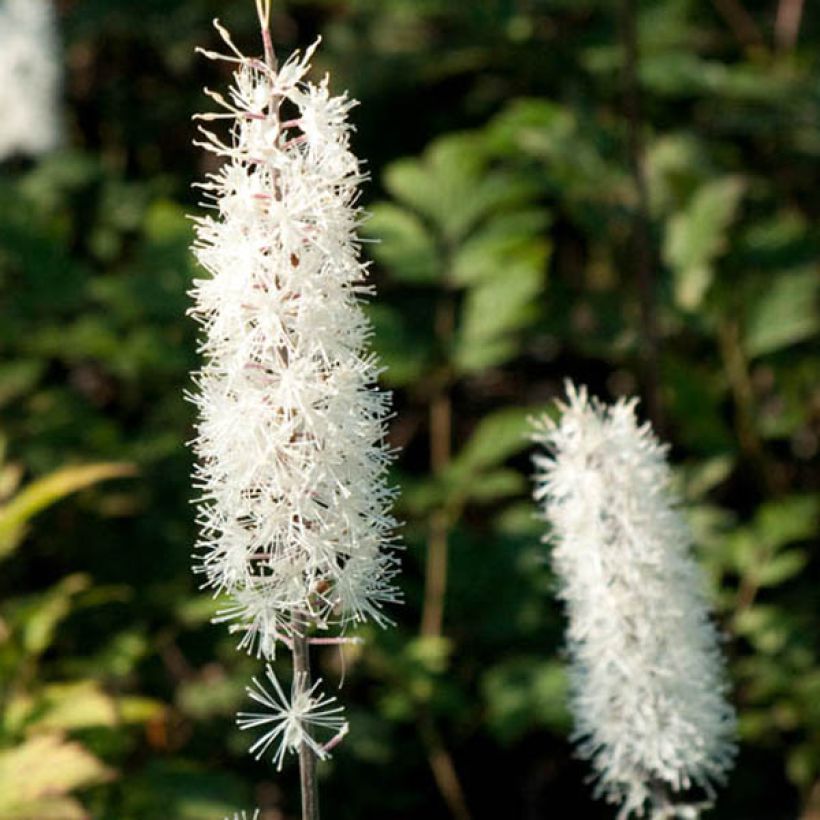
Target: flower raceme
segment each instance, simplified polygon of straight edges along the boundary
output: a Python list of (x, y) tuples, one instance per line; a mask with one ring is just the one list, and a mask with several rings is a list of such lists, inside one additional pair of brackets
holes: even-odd
[[(385, 441), (391, 397), (378, 389), (379, 363), (367, 347), (372, 330), (361, 307), (370, 292), (356, 232), (363, 217), (356, 198), (364, 174), (349, 145), (351, 99), (330, 94), (327, 77), (316, 85), (306, 78), (316, 45), (276, 67), (267, 27), (270, 4), (257, 2), (265, 45), (265, 61), (242, 56), (218, 21), (215, 25), (231, 53), (205, 55), (234, 65), (233, 84), (227, 96), (205, 90), (221, 110), (198, 117), (207, 122), (228, 121), (231, 135), (225, 140), (201, 126), (202, 146), (222, 160), (221, 168), (200, 185), (211, 214), (197, 219), (194, 253), (209, 276), (194, 281), (192, 314), (201, 326), (199, 350), (204, 359), (191, 399), (199, 410), (195, 439), (199, 536), (194, 569), (205, 587), (227, 600), (215, 618), (240, 635), (238, 647), (270, 660), (281, 642), (294, 651), (294, 676), (289, 700), (269, 666), (267, 672), (273, 694), (256, 681), (247, 693), (268, 712), (239, 714), (239, 728), (266, 730), (250, 749), (259, 757), (274, 745), (273, 761), (280, 769), (285, 755), (306, 750), (321, 759), (348, 731), (341, 708), (309, 682), (307, 644), (356, 640), (342, 637), (307, 638), (311, 629), (344, 631), (349, 625), (370, 620), (384, 627), (390, 622), (383, 605), (400, 600), (392, 580), (398, 571), (391, 511), (394, 492), (386, 482), (392, 454)], [(323, 746), (312, 736), (315, 730), (336, 733)]]
[(712, 798), (714, 784), (723, 781), (734, 759), (734, 712), (726, 700), (727, 689), (717, 632), (710, 621), (701, 575), (691, 553), (691, 537), (671, 490), (666, 454), (648, 425), (637, 423), (634, 399), (607, 406), (588, 398), (586, 390), (568, 385), (568, 400), (557, 423), (545, 418), (537, 422), (534, 438), (547, 451), (536, 456), (536, 497), (549, 523), (553, 565), (567, 613), (572, 707), (580, 755), (590, 760), (598, 778), (598, 792), (622, 806), (619, 817), (642, 816), (648, 807), (652, 818), (697, 817), (700, 808), (681, 793), (697, 786)]
[(317, 44), (278, 67), (242, 55), (217, 21), (230, 54), (203, 53), (236, 66), (229, 96), (206, 91), (221, 111), (199, 117), (208, 122), (228, 120), (231, 131), (227, 142), (204, 128), (202, 146), (225, 161), (201, 186), (212, 214), (196, 220), (195, 256), (210, 275), (194, 282), (192, 315), (201, 323), (200, 351), (204, 358), (192, 398), (198, 409), (195, 482), (201, 492), (198, 517), (200, 536), (196, 567), (205, 587), (230, 598), (217, 619), (229, 622), (243, 649), (270, 659), (279, 641), (294, 634), (294, 616), (309, 626), (344, 628), (354, 622), (390, 623), (382, 605), (399, 599), (392, 580), (397, 571), (390, 509), (394, 495), (385, 478), (392, 456), (384, 439), (391, 397), (376, 386), (379, 364), (367, 348), (371, 330), (361, 306), (370, 293), (356, 232), (362, 218), (356, 194), (364, 174), (349, 145), (348, 113), (354, 104), (346, 95), (331, 96), (327, 78), (316, 84), (305, 79)]

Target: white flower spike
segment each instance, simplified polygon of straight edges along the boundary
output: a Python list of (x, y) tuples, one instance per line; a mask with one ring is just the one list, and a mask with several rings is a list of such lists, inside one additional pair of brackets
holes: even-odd
[(57, 43), (54, 3), (50, 0), (0, 0), (0, 110), (4, 111), (0, 124), (0, 160), (17, 153), (38, 155), (57, 147), (61, 134), (59, 94), (61, 74), (61, 60)]
[[(196, 220), (195, 255), (210, 276), (194, 282), (192, 315), (201, 323), (202, 368), (196, 376), (197, 435), (192, 445), (199, 459), (194, 478), (200, 492), (198, 519), (200, 531), (196, 569), (206, 587), (229, 598), (217, 617), (240, 635), (241, 649), (272, 659), (278, 643), (294, 636), (293, 621), (338, 630), (367, 619), (383, 626), (390, 622), (382, 607), (399, 600), (391, 508), (395, 493), (387, 484), (387, 471), (393, 456), (385, 441), (391, 396), (377, 388), (378, 361), (367, 349), (372, 330), (361, 306), (370, 292), (356, 232), (364, 216), (356, 203), (363, 170), (349, 146), (351, 127), (346, 117), (355, 103), (346, 96), (331, 96), (327, 77), (316, 85), (306, 79), (316, 45), (274, 69), (272, 55), (266, 61), (242, 56), (222, 26), (216, 26), (231, 53), (205, 55), (235, 64), (234, 83), (227, 96), (207, 91), (221, 111), (199, 117), (206, 121), (228, 120), (231, 131), (227, 141), (202, 128), (202, 146), (225, 161), (201, 186), (212, 215)], [(260, 16), (264, 24), (267, 4), (260, 4)]]
[(225, 817), (224, 820), (259, 820), (260, 812), (257, 808), (252, 815), (248, 816), (244, 810), (240, 813), (235, 813), (232, 817)]
[[(282, 767), (286, 752), (297, 753), (303, 744), (307, 744), (319, 759), (325, 759), (330, 751), (347, 733), (348, 725), (343, 716), (343, 706), (333, 706), (337, 698), (324, 696), (318, 693), (321, 678), (308, 687), (305, 674), (297, 673), (294, 677), (289, 701), (271, 667), (267, 665), (266, 674), (274, 689), (272, 694), (254, 677), (254, 687), (247, 687), (248, 696), (270, 710), (264, 713), (239, 713), (237, 722), (241, 730), (270, 727), (249, 749), (259, 760), (272, 745), (276, 744), (273, 761), (279, 771)], [(327, 743), (321, 744), (313, 737), (312, 726), (333, 735)]]
[(590, 760), (598, 778), (597, 793), (621, 805), (619, 819), (648, 814), (653, 818), (696, 818), (704, 806), (691, 800), (691, 789), (702, 790), (710, 801), (716, 784), (724, 780), (734, 759), (735, 715), (726, 698), (728, 689), (717, 633), (709, 617), (703, 579), (691, 552), (691, 537), (671, 488), (665, 448), (658, 442), (649, 425), (637, 422), (634, 399), (607, 406), (588, 398), (586, 389), (567, 384), (568, 401), (557, 424), (547, 417), (537, 422), (534, 437), (547, 451), (536, 456), (536, 496), (549, 523), (552, 560), (569, 621), (567, 639), (570, 660), (571, 702), (579, 754)]

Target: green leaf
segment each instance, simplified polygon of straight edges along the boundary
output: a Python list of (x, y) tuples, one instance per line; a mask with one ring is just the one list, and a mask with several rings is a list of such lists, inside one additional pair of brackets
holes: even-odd
[(44, 362), (33, 360), (20, 360), (0, 366), (0, 407), (7, 405), (17, 397), (30, 391), (38, 381), (45, 368)]
[(423, 377), (433, 358), (431, 336), (425, 323), (419, 320), (411, 321), (406, 310), (397, 310), (388, 304), (375, 302), (368, 305), (366, 311), (375, 329), (374, 346), (385, 369), (380, 379), (384, 384), (399, 386), (414, 383)]
[(752, 308), (747, 325), (744, 344), (748, 356), (755, 357), (772, 353), (812, 337), (820, 331), (820, 272), (815, 266), (798, 272), (784, 273), (775, 277), (769, 287)]
[(231, 715), (240, 707), (245, 695), (244, 683), (235, 677), (211, 676), (186, 681), (178, 687), (176, 700), (177, 706), (185, 714), (201, 720), (209, 720), (218, 715)]
[(73, 574), (61, 580), (46, 593), (27, 598), (16, 617), (21, 621), (20, 631), (23, 648), (30, 656), (39, 656), (49, 648), (58, 625), (71, 612), (74, 596), (90, 587), (91, 583), (90, 577), (84, 574)]
[(509, 458), (529, 446), (527, 435), (529, 427), (528, 419), (540, 412), (541, 408), (511, 408), (501, 410), (484, 417), (478, 424), (468, 441), (451, 463), (450, 472), (453, 476), (460, 476), (470, 478), (483, 471), (497, 467)]
[(543, 725), (563, 735), (570, 727), (571, 722), (567, 707), (567, 681), (565, 669), (555, 660), (537, 661), (527, 658), (509, 660), (489, 670), (480, 682), (487, 710), (490, 729), (503, 743), (511, 743), (535, 728)]
[(756, 570), (755, 579), (759, 585), (771, 587), (778, 585), (800, 573), (808, 563), (808, 556), (804, 551), (796, 550), (789, 550), (778, 555), (768, 561)]
[(236, 777), (222, 772), (208, 770), (178, 759), (168, 760), (154, 759), (138, 773), (129, 777), (128, 786), (124, 791), (120, 816), (138, 818), (162, 818), (166, 820), (199, 820), (232, 816), (237, 806), (247, 805), (249, 796), (248, 791)]
[(89, 820), (89, 814), (78, 800), (70, 797), (53, 797), (50, 796), (4, 808), (3, 820), (50, 820)]
[(675, 297), (678, 306), (686, 310), (693, 310), (699, 307), (714, 277), (713, 262), (728, 246), (727, 230), (734, 220), (745, 185), (744, 181), (737, 177), (730, 176), (707, 182), (698, 189), (685, 209), (668, 221), (663, 250), (664, 261), (672, 268), (674, 277)]
[(441, 260), (434, 239), (419, 218), (410, 211), (389, 203), (378, 203), (371, 208), (371, 217), (365, 225), (363, 234), (377, 241), (368, 246), (371, 255), (388, 268), (392, 277), (399, 281), (415, 284), (432, 284), (437, 282), (441, 275)]
[(735, 618), (733, 623), (734, 629), (738, 634), (747, 638), (757, 650), (765, 655), (772, 655), (782, 651), (791, 634), (791, 628), (788, 617), (779, 608), (772, 606), (757, 605), (741, 610)]
[(767, 503), (761, 506), (756, 515), (752, 526), (756, 537), (769, 549), (776, 549), (787, 544), (811, 538), (815, 534), (818, 516), (820, 512), (820, 498), (808, 495), (792, 496)]
[(681, 210), (697, 188), (713, 171), (703, 144), (692, 132), (683, 131), (659, 136), (647, 148), (647, 172), (650, 203), (653, 214), (664, 215)]
[(144, 231), (147, 239), (153, 242), (163, 243), (172, 242), (182, 239), (189, 245), (192, 233), (191, 222), (186, 215), (185, 209), (179, 204), (171, 200), (159, 199), (150, 204), (144, 215)]
[(735, 464), (735, 460), (731, 455), (723, 454), (702, 461), (687, 469), (684, 481), (684, 494), (688, 501), (698, 501), (708, 494), (711, 490), (723, 483), (730, 474)]
[(100, 463), (61, 469), (43, 478), (30, 483), (10, 501), (0, 507), (0, 559), (10, 554), (19, 544), (24, 534), (26, 525), (30, 519), (40, 512), (66, 496), (105, 480), (133, 476), (136, 472), (134, 465), (119, 463)]
[(67, 731), (96, 726), (115, 726), (118, 721), (118, 713), (114, 700), (94, 681), (78, 681), (69, 683), (52, 684), (45, 687), (39, 698), (36, 708), (37, 716), (30, 726), (39, 730), (50, 730)]
[(505, 277), (511, 260), (530, 258), (536, 250), (544, 247), (543, 242), (539, 237), (546, 229), (549, 223), (549, 216), (546, 211), (532, 209), (498, 216), (490, 220), (477, 232), (466, 239), (455, 254), (449, 276), (455, 284), (469, 286), (496, 276)]
[(455, 245), (467, 235), (469, 231), (489, 214), (529, 202), (538, 194), (538, 187), (525, 175), (503, 171), (488, 170), (488, 156), (481, 133), (458, 133), (444, 136), (433, 142), (419, 159), (405, 159), (395, 162), (385, 170), (384, 185), (395, 198), (428, 220), (448, 244)]
[(464, 496), (467, 500), (477, 503), (486, 503), (521, 494), (526, 491), (528, 485), (525, 477), (515, 470), (500, 469), (481, 475), (473, 475), (466, 484)]
[(515, 333), (526, 327), (537, 314), (537, 296), (541, 292), (548, 253), (547, 243), (532, 243), (524, 252), (508, 261), (495, 277), (482, 281), (468, 291), (462, 311), (462, 320), (458, 331), (454, 356), (457, 367), (463, 372), (470, 372), (501, 364), (513, 355), (517, 348)]

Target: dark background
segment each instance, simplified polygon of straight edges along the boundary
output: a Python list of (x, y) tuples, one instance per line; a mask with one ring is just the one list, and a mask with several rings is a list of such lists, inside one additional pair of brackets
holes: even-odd
[[(592, 799), (587, 766), (572, 757), (562, 646), (563, 620), (528, 487), (527, 415), (547, 409), (568, 376), (607, 400), (635, 392), (664, 433), (723, 630), (741, 728), (738, 764), (710, 817), (773, 820), (820, 818), (820, 600), (816, 543), (820, 393), (818, 389), (818, 158), (820, 154), (820, 32), (815, 4), (783, 0), (660, 0), (638, 3), (577, 0), (297, 0), (274, 3), (273, 38), (280, 56), (324, 36), (314, 69), (357, 98), (355, 146), (373, 175), (365, 191), (378, 295), (370, 310), (398, 412), (392, 426), (406, 551), (397, 629), (366, 630), (363, 650), (317, 652), (316, 663), (330, 688), (343, 670), (351, 735), (320, 770), (326, 818), (613, 818), (616, 810)], [(195, 45), (218, 46), (210, 20), (218, 15), (247, 53), (261, 51), (252, 0), (63, 0), (58, 4), (65, 65), (65, 146), (37, 160), (14, 158), (0, 165), (0, 426), (7, 446), (0, 487), (0, 817), (204, 820), (258, 804), (265, 820), (295, 817), (297, 796), (293, 764), (281, 774), (245, 754), (250, 741), (233, 727), (245, 685), (261, 664), (236, 653), (223, 627), (208, 624), (214, 605), (195, 588), (188, 564), (195, 537), (189, 480), (192, 409), (181, 396), (197, 363), (186, 291), (197, 271), (188, 249), (196, 196), (190, 185), (210, 166), (193, 140), (192, 113), (210, 107), (200, 87), (225, 88), (226, 69), (193, 54)], [(424, 568), (428, 542), (449, 560), (443, 627), (439, 630)], [(138, 474), (95, 484), (54, 505), (55, 499), (88, 482), (76, 465), (111, 461), (135, 464)], [(39, 480), (63, 469), (51, 493)]]

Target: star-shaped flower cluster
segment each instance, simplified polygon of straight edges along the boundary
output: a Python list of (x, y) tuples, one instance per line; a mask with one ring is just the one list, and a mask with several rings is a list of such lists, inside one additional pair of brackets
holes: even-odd
[[(273, 687), (273, 694), (254, 678), (252, 687), (246, 688), (249, 697), (269, 710), (261, 713), (239, 713), (237, 722), (241, 730), (268, 727), (265, 732), (249, 749), (259, 760), (272, 745), (276, 746), (272, 762), (281, 770), (286, 752), (297, 753), (304, 743), (321, 759), (325, 759), (330, 748), (343, 738), (347, 731), (348, 725), (343, 716), (343, 707), (334, 705), (337, 699), (319, 694), (321, 679), (308, 686), (306, 673), (297, 673), (293, 680), (290, 699), (286, 696), (271, 667), (267, 666), (266, 671), (267, 677)], [(313, 734), (316, 729), (325, 732), (329, 738), (327, 743), (320, 742)]]

